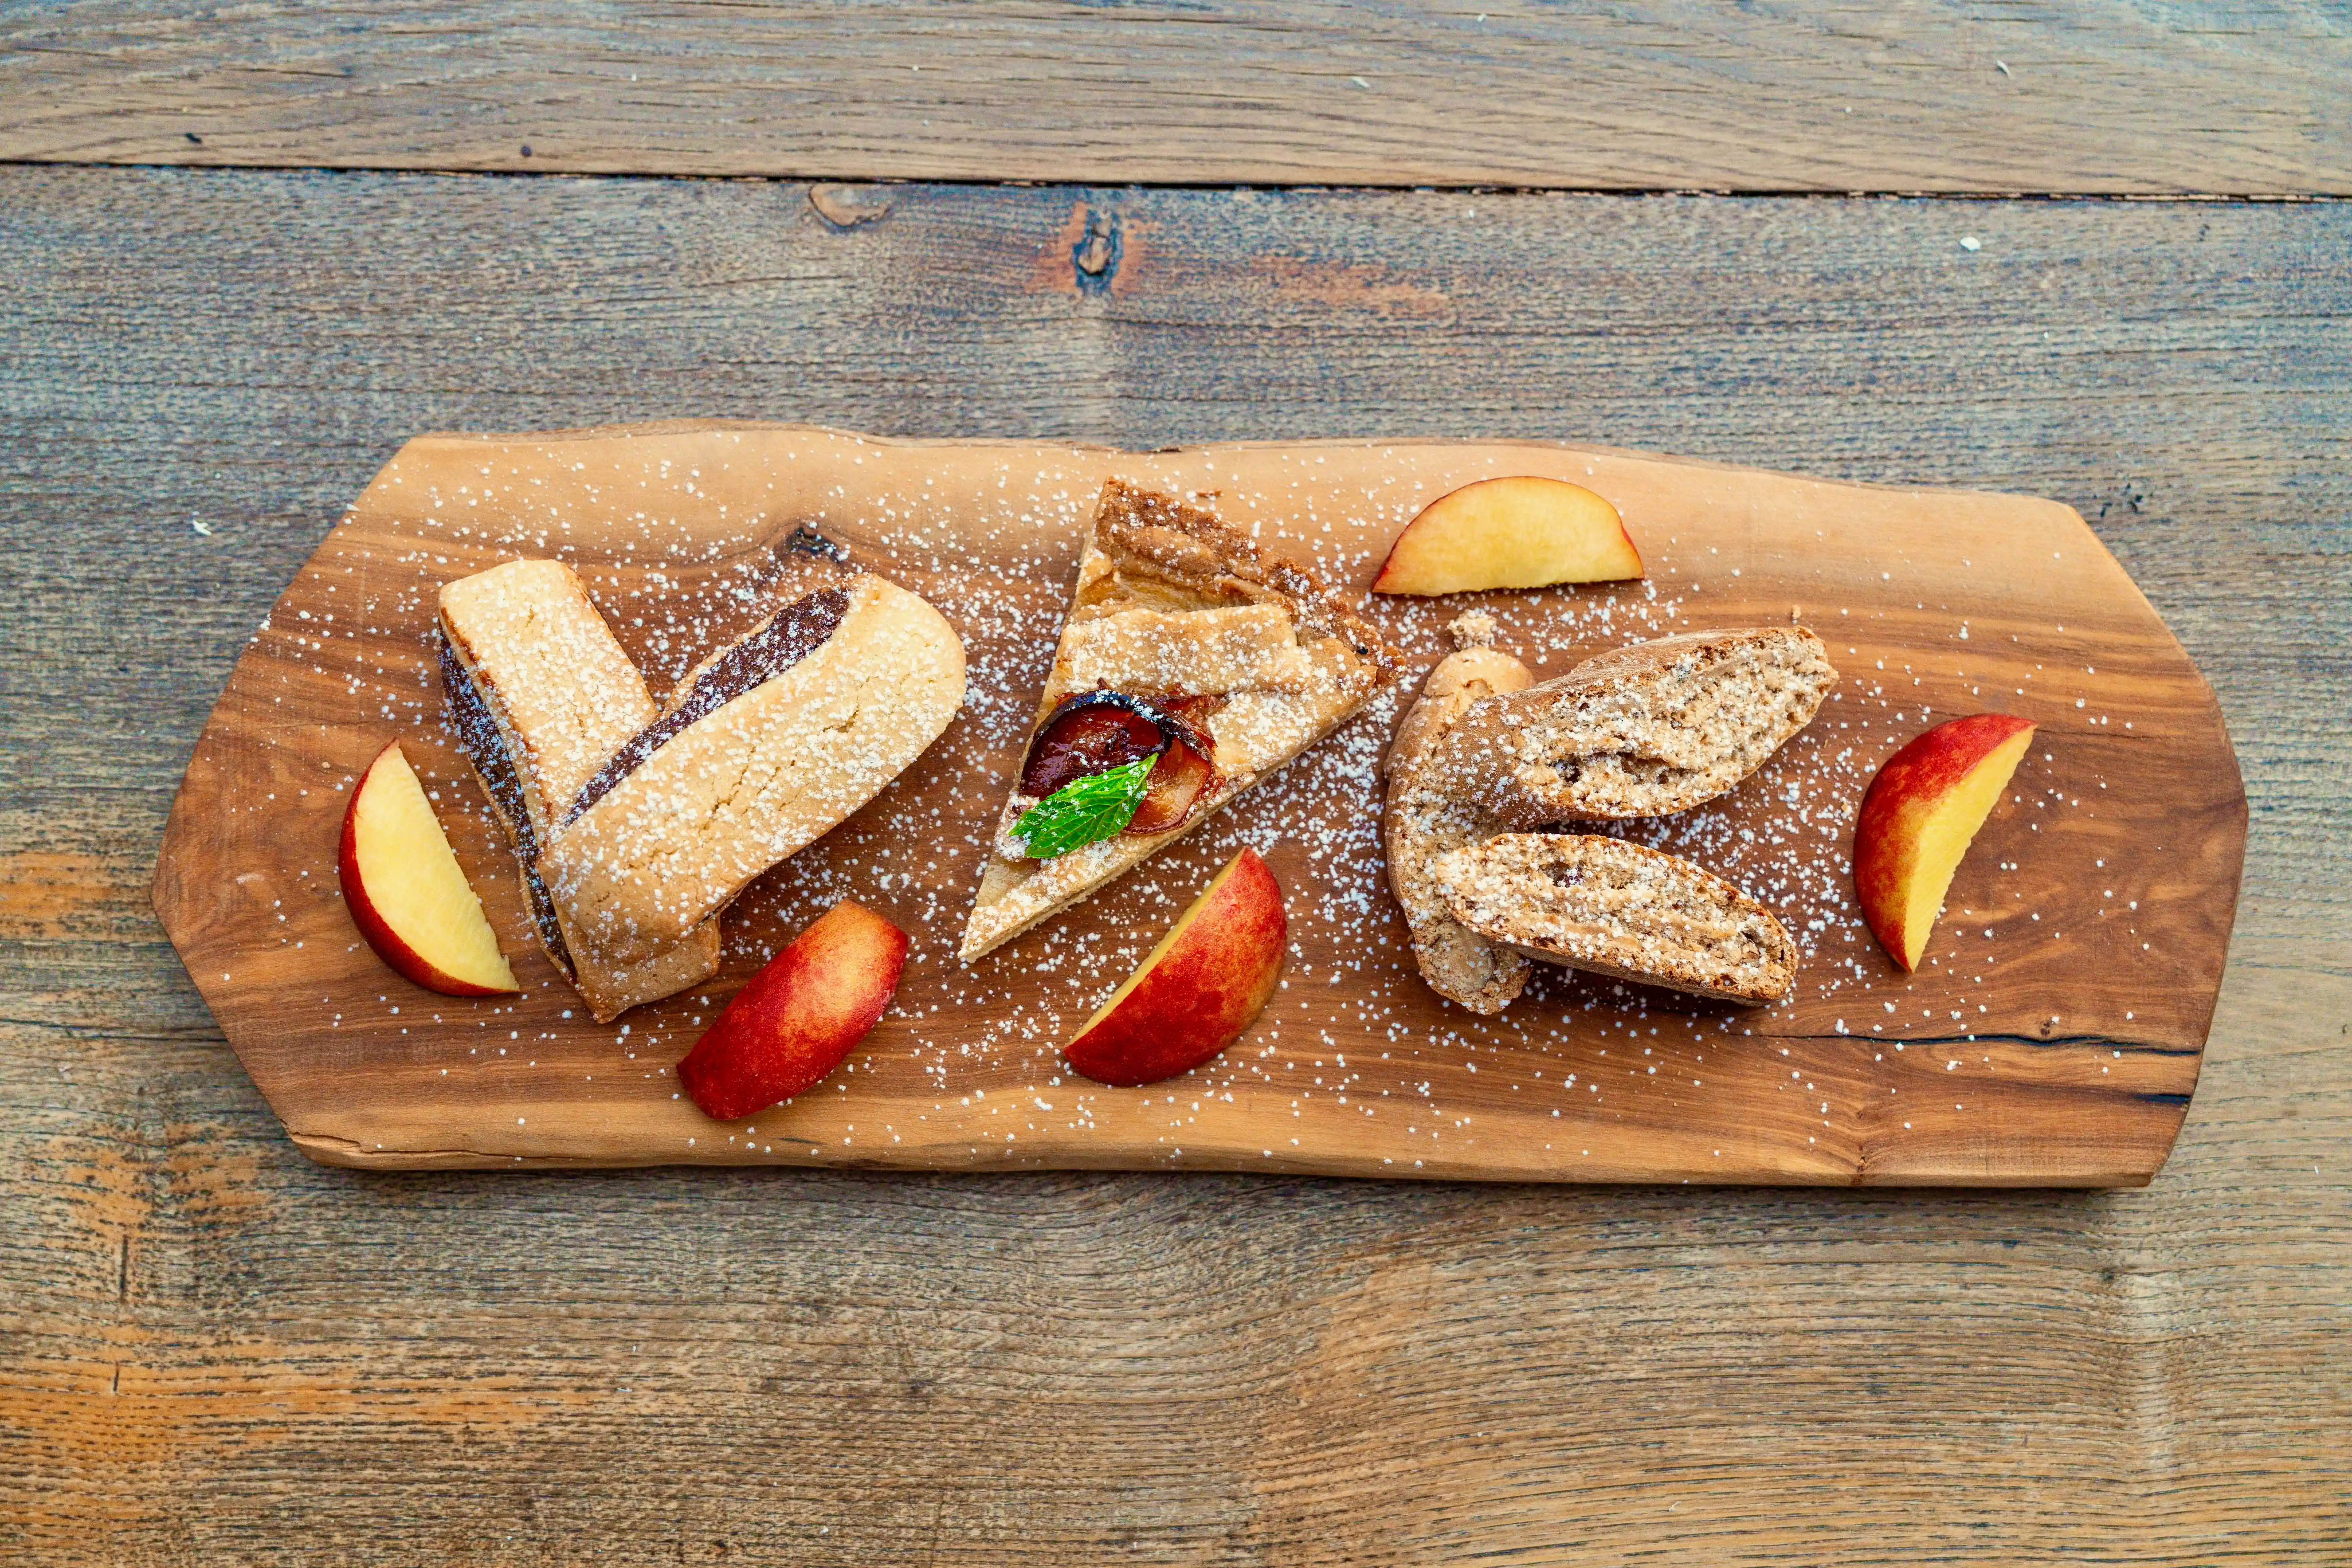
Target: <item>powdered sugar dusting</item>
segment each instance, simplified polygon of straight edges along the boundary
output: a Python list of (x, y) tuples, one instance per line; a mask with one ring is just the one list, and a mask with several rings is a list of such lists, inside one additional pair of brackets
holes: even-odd
[[(473, 1126), (479, 1155), (656, 1158), (875, 1161), (951, 1165), (1151, 1164), (1597, 1177), (1654, 1174), (1662, 1161), (1732, 1179), (1850, 1174), (1907, 1148), (1931, 1152), (2038, 1082), (2137, 1091), (2171, 1083), (2156, 1023), (2183, 1013), (2143, 920), (2169, 896), (2160, 807), (2134, 798), (2114, 759), (2181, 715), (2122, 705), (2137, 672), (2098, 626), (2049, 612), (2082, 588), (2055, 574), (2044, 598), (1981, 593), (1915, 528), (1906, 553), (1873, 545), (1865, 492), (1780, 480), (1770, 512), (1643, 460), (1539, 447), (1221, 448), (1138, 458), (1054, 447), (899, 447), (818, 434), (726, 430), (584, 441), (455, 443), (403, 456), (255, 639), (269, 658), (238, 689), (255, 731), (270, 742), (269, 785), (236, 810), (303, 816), (272, 843), (318, 846), (315, 859), (256, 861), (247, 965), (299, 977), (305, 1026), (403, 1066), (408, 1092)], [(939, 607), (966, 643), (966, 705), (943, 737), (861, 812), (751, 885), (726, 915), (724, 967), (714, 982), (597, 1028), (537, 952), (495, 828), (447, 731), (427, 641), (439, 584), (520, 555), (566, 561), (658, 692), (775, 606), (793, 571), (775, 544), (807, 524)], [(1372, 604), (1368, 613), (1406, 657), (1407, 677), (1349, 724), (1107, 891), (966, 969), (952, 954), (1066, 611), (1078, 527), (1111, 469), (1192, 494), (1334, 582), (1363, 585), (1403, 522), (1444, 489), (1496, 472), (1549, 471), (1598, 488), (1622, 510), (1651, 572), (1641, 584)], [(1439, 1003), (1418, 980), (1384, 879), (1377, 766), (1400, 710), (1468, 608), (1494, 616), (1496, 645), (1548, 677), (1601, 649), (1679, 630), (1798, 622), (1821, 634), (1844, 681), (1816, 720), (1728, 796), (1620, 835), (1694, 860), (1772, 909), (1800, 947), (1798, 984), (1786, 1003), (1747, 1012), (1561, 972), (1543, 972), (1506, 1015), (1484, 1019)], [(1265, 856), (1288, 898), (1294, 952), (1260, 1025), (1217, 1060), (1173, 1083), (1115, 1091), (1071, 1077), (1055, 1052), (1243, 844)], [(890, 1016), (832, 1080), (741, 1125), (709, 1123), (677, 1096), (669, 1069), (737, 986), (810, 919), (852, 895), (910, 932), (909, 966)], [(396, 989), (335, 908), (331, 823), (373, 748), (401, 733), (528, 989), (521, 998), (471, 1003)], [(2025, 713), (2044, 729), (1962, 874), (1919, 976), (1892, 972), (1852, 905), (1847, 840), (1860, 793), (1886, 754), (1939, 718), (1990, 709)]]

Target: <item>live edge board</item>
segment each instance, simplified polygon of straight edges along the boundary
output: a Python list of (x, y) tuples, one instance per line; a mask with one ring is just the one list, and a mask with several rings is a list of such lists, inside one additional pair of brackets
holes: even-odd
[[(166, 930), (240, 1059), (300, 1148), (327, 1163), (381, 1168), (770, 1163), (940, 1169), (1227, 1170), (1465, 1180), (1956, 1185), (2137, 1186), (2160, 1168), (2193, 1093), (2228, 948), (2244, 848), (2246, 798), (2215, 698), (2143, 596), (2072, 509), (2029, 497), (1854, 485), (1594, 447), (1525, 442), (1330, 441), (1126, 452), (1056, 443), (890, 440), (794, 426), (692, 423), (514, 436), (422, 436), (403, 447), (323, 542), (256, 633), (197, 743), (161, 849), (153, 898)], [(521, 554), (571, 563), (657, 691), (750, 623), (790, 567), (785, 540), (806, 526), (935, 604), (967, 644), (971, 690), (956, 723), (868, 807), (753, 885), (728, 913), (718, 979), (600, 1027), (537, 948), (519, 879), (443, 713), (433, 625), (441, 584)], [(1193, 495), (1358, 593), (1420, 506), (1470, 479), (1507, 473), (1569, 478), (1616, 504), (1646, 563), (1643, 582), (1371, 603), (1370, 613), (1408, 657), (1398, 688), (1330, 739), (1102, 895), (965, 968), (953, 952), (1066, 605), (1080, 526), (1108, 476)], [(1444, 624), (1475, 602), (1540, 679), (1606, 647), (1683, 629), (1797, 622), (1822, 636), (1843, 679), (1814, 723), (1727, 797), (1644, 831), (1771, 905), (1804, 952), (1796, 994), (1783, 1005), (1746, 1011), (1550, 971), (1493, 1020), (1444, 1005), (1419, 982), (1380, 860), (1378, 763), (1402, 705), (1445, 647)], [(1249, 1035), (1193, 1075), (1141, 1089), (1110, 1089), (1071, 1076), (1055, 1053), (1241, 845), (1257, 847), (1285, 889), (1293, 942), (1282, 988)], [(793, 1103), (733, 1124), (709, 1121), (678, 1093), (673, 1068), (723, 1003), (793, 931), (845, 895), (904, 926), (914, 944), (894, 1008), (833, 1079)], [(337, 890), (334, 851), (348, 789), (386, 741), (404, 742), (526, 988), (520, 997), (458, 1001), (409, 985), (361, 943)], [(1895, 970), (1862, 926), (1847, 872), (1854, 808), (1880, 762), (1938, 719), (1987, 710), (2033, 720), (2037, 740), (1960, 870), (1917, 974)]]

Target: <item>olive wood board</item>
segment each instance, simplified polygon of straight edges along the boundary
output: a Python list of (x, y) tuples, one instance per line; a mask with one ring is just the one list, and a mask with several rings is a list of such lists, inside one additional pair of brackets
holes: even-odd
[[(302, 1151), (325, 1163), (376, 1168), (762, 1163), (944, 1169), (1206, 1169), (1476, 1180), (2099, 1186), (2142, 1185), (2164, 1163), (2194, 1089), (2228, 947), (2245, 843), (2246, 798), (2215, 697), (2133, 583), (2070, 507), (2030, 497), (1857, 485), (1578, 445), (1410, 440), (1234, 444), (1132, 453), (1058, 442), (892, 440), (797, 426), (698, 421), (531, 435), (418, 437), (373, 479), (257, 628), (197, 743), (161, 848), (153, 898), (166, 930), (240, 1059)], [(715, 982), (599, 1026), (539, 950), (512, 860), (447, 727), (436, 670), (435, 599), (441, 584), (520, 554), (572, 563), (657, 691), (792, 591), (791, 533), (807, 525), (940, 607), (969, 649), (967, 706), (940, 741), (860, 813), (749, 888), (727, 913), (725, 965)], [(1396, 534), (1427, 501), (1475, 478), (1549, 474), (1593, 488), (1618, 507), (1646, 563), (1644, 582), (1369, 603), (1403, 657), (1402, 679), (1358, 719), (1113, 887), (966, 968), (953, 953), (1066, 606), (1080, 530), (1107, 476), (1202, 496), (1269, 545), (1361, 593)], [(1603, 648), (1685, 629), (1799, 622), (1823, 636), (1843, 681), (1813, 723), (1733, 793), (1688, 814), (1615, 829), (1717, 869), (1776, 910), (1804, 954), (1792, 997), (1749, 1011), (1546, 968), (1505, 1015), (1483, 1019), (1441, 1002), (1418, 981), (1379, 848), (1379, 755), (1456, 614), (1475, 605), (1496, 614), (1502, 647), (1549, 676)], [(1281, 990), (1245, 1037), (1192, 1075), (1142, 1089), (1105, 1089), (1065, 1071), (1055, 1051), (1242, 845), (1261, 850), (1286, 890), (1292, 942)], [(825, 1084), (741, 1123), (711, 1122), (677, 1092), (673, 1067), (736, 988), (811, 918), (851, 895), (909, 931), (910, 959), (890, 1013)], [(348, 791), (378, 749), (402, 738), (526, 988), (518, 998), (441, 998), (401, 980), (358, 941), (336, 886), (335, 848)], [(1853, 812), (1880, 762), (1934, 721), (1993, 710), (2033, 719), (2037, 740), (1962, 865), (1916, 976), (1891, 965), (1859, 919), (1848, 874)]]

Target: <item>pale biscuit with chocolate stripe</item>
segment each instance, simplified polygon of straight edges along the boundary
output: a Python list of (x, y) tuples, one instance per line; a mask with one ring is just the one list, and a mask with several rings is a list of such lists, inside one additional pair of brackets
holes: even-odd
[(513, 847), (541, 944), (601, 1021), (709, 979), (718, 969), (720, 928), (715, 914), (660, 953), (626, 964), (568, 941), (557, 909), (538, 869), (539, 854), (556, 817), (616, 750), (657, 716), (657, 706), (575, 574), (560, 562), (518, 559), (446, 584), (439, 594), (442, 679), (459, 740)]
[(946, 730), (963, 700), (966, 660), (957, 634), (928, 602), (877, 575), (861, 574), (794, 601), (756, 631), (709, 658), (682, 682), (668, 709), (625, 742), (584, 784), (558, 819), (539, 862), (570, 938), (619, 963), (643, 963), (679, 942), (761, 872), (809, 844), (868, 802)]

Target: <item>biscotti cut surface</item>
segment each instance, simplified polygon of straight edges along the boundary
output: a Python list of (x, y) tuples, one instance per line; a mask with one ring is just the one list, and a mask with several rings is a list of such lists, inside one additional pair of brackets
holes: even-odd
[[(549, 839), (540, 864), (570, 932), (622, 963), (641, 963), (674, 944), (768, 868), (806, 846), (866, 804), (936, 740), (962, 705), (964, 651), (951, 626), (924, 600), (876, 575), (859, 575), (847, 586), (807, 595), (742, 641), (773, 637), (791, 661), (737, 694), (702, 679), (726, 668), (733, 650), (722, 649), (680, 684), (676, 725), (656, 718), (657, 743), (625, 742), (618, 754), (635, 759), (624, 773), (589, 780), (577, 810)], [(784, 622), (804, 626), (813, 614), (828, 622), (824, 635), (804, 651)], [(702, 711), (692, 710), (716, 690), (719, 699)], [(838, 595), (838, 615), (826, 610), (827, 595)]]
[(1438, 745), (1433, 765), (1453, 776), (1485, 780), (1495, 790), (1494, 811), (1514, 827), (1664, 815), (1687, 810), (1727, 792), (1809, 722), (1839, 679), (1818, 636), (1796, 626), (1687, 633), (1631, 645), (1583, 661), (1566, 675), (1474, 706)]
[(1679, 857), (1595, 835), (1502, 834), (1436, 857), (1432, 877), (1455, 920), (1469, 931), (1537, 959), (1716, 999), (1754, 1005), (1778, 1001), (1793, 987), (1798, 955), (1792, 938), (1772, 913), (1727, 882)]
[(1035, 803), (1014, 792), (1003, 814), (958, 956), (969, 963), (1098, 889), (1186, 832), (1353, 716), (1393, 675), (1393, 657), (1371, 627), (1301, 566), (1260, 551), (1253, 540), (1204, 509), (1114, 479), (1105, 485), (1082, 549), (1074, 600), (1037, 711), (1040, 724), (1072, 693), (1106, 688), (1146, 700), (1214, 696), (1223, 702), (1200, 724), (1213, 741), (1214, 779), (1187, 820), (1161, 834), (1122, 833), (1048, 859), (1030, 859), (1005, 829)]
[(541, 944), (601, 1022), (709, 978), (718, 970), (720, 932), (715, 913), (667, 951), (636, 963), (616, 963), (591, 943), (572, 941), (538, 866), (541, 851), (562, 812), (619, 747), (657, 717), (656, 703), (574, 573), (557, 561), (513, 561), (445, 585), (439, 597), (443, 681), (458, 737), (509, 838)]
[(1488, 791), (1480, 784), (1432, 772), (1430, 754), (1444, 733), (1477, 701), (1528, 688), (1533, 677), (1522, 662), (1485, 644), (1493, 635), (1491, 619), (1464, 616), (1451, 628), (1461, 647), (1430, 670), (1421, 695), (1401, 721), (1386, 760), (1388, 789), (1382, 832), (1391, 886), (1408, 921), (1417, 965), (1430, 987), (1447, 999), (1480, 1014), (1496, 1014), (1521, 992), (1528, 974), (1528, 962), (1523, 955), (1465, 929), (1454, 919), (1435, 882), (1432, 868), (1435, 858), (1495, 831), (1486, 815)]
[(616, 749), (654, 719), (659, 709), (572, 570), (553, 560), (516, 560), (446, 584), (440, 592), (440, 626), (450, 649), (478, 686), (518, 763), (532, 827), (542, 841), (553, 827), (553, 818)]

